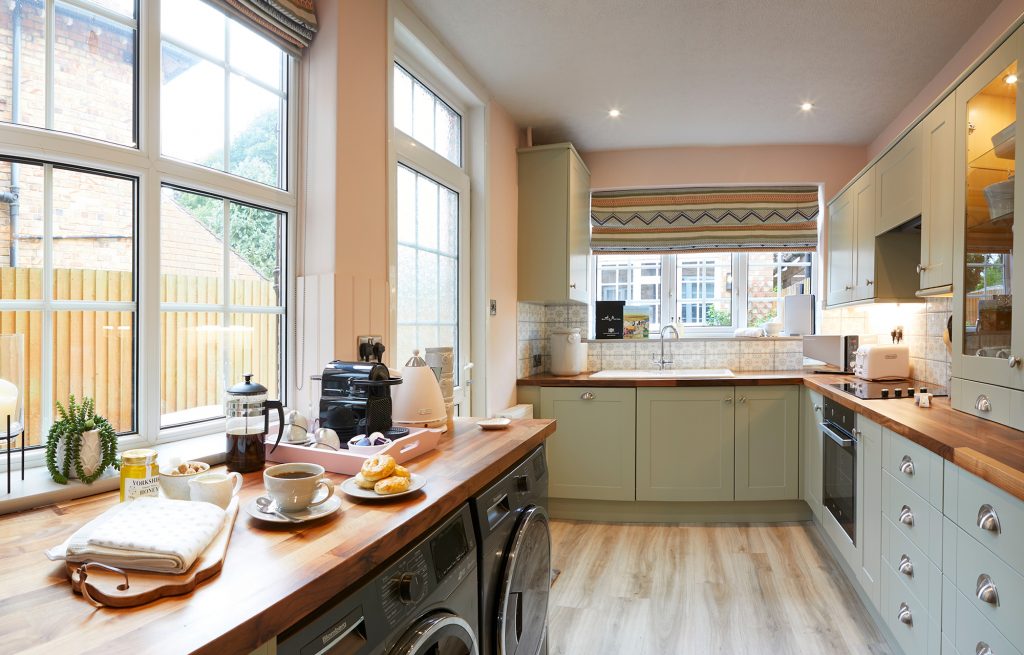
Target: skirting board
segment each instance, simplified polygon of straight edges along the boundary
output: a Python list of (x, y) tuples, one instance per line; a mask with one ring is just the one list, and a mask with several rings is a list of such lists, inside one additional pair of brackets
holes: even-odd
[(810, 507), (803, 500), (763, 501), (681, 502), (639, 501), (608, 501), (550, 498), (548, 502), (549, 515), (556, 519), (610, 522), (649, 523), (769, 523), (807, 521), (813, 519)]

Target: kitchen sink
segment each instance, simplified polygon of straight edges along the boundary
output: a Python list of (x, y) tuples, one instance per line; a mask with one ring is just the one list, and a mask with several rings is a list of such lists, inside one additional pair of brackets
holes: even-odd
[(590, 375), (590, 379), (671, 379), (694, 378), (729, 378), (734, 377), (734, 373), (729, 369), (667, 369), (663, 370), (651, 369), (643, 370), (603, 370)]

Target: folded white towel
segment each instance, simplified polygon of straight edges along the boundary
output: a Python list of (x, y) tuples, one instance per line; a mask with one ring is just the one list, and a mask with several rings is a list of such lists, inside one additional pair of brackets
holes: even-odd
[(226, 517), (224, 510), (210, 503), (143, 497), (127, 503), (121, 503), (83, 526), (63, 543), (45, 552), (49, 559), (73, 562), (94, 561), (123, 568), (179, 574), (187, 571), (220, 530)]
[(761, 328), (737, 328), (734, 333), (734, 337), (764, 337), (764, 330)]

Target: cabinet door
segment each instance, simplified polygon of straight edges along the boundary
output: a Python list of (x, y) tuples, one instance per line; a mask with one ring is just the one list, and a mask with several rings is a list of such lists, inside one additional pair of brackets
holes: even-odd
[(860, 566), (856, 571), (862, 589), (874, 604), (876, 609), (880, 606), (880, 583), (882, 540), (882, 427), (858, 415), (856, 422), (856, 435), (859, 440), (857, 452), (857, 533), (859, 542), (857, 551), (860, 559)]
[(928, 289), (951, 286), (953, 282), (953, 245), (955, 166), (955, 94), (951, 94), (921, 122), (922, 162), (922, 209), (920, 277), (920, 289)]
[(956, 90), (956, 170), (955, 199), (956, 213), (955, 246), (957, 265), (954, 271), (954, 287), (957, 291), (954, 307), (954, 376), (997, 385), (1024, 387), (1024, 379), (1017, 361), (1024, 353), (1024, 316), (1021, 302), (1014, 302), (1013, 287), (1021, 288), (1024, 283), (1024, 267), (1014, 265), (1013, 254), (1024, 246), (1024, 230), (1014, 230), (1015, 210), (1024, 200), (1024, 178), (1015, 178), (1015, 125), (1021, 121), (1020, 83), (1007, 83), (1009, 76), (1019, 75), (1024, 33), (1018, 30), (967, 78)]
[(875, 294), (875, 229), (877, 208), (876, 201), (875, 167), (872, 167), (859, 178), (852, 188), (853, 196), (855, 234), (855, 274), (853, 284), (853, 300), (864, 300), (874, 298)]
[(800, 439), (801, 463), (800, 474), (802, 497), (811, 508), (815, 516), (819, 516), (821, 511), (822, 473), (822, 432), (819, 426), (821, 420), (822, 400), (821, 394), (804, 388), (801, 400), (801, 417)]
[(799, 482), (799, 386), (750, 386), (736, 388), (736, 421), (735, 500), (776, 500), (797, 498)]
[(636, 392), (632, 389), (590, 388), (542, 388), (541, 393), (541, 410), (543, 418), (553, 418), (557, 420), (556, 433), (546, 442), (549, 473), (549, 497), (603, 500), (635, 500), (635, 412)]
[(732, 387), (712, 387), (708, 388), (676, 388), (666, 389), (642, 388), (637, 390), (637, 443), (636, 460), (637, 500), (680, 501), (721, 501), (733, 499), (734, 449), (734, 419), (733, 402), (734, 392)]
[(568, 244), (568, 277), (569, 283), (568, 296), (571, 300), (583, 303), (588, 303), (590, 240), (590, 174), (574, 150), (569, 150)]
[(922, 211), (921, 165), (922, 161), (921, 142), (921, 127), (919, 125), (906, 135), (876, 163), (876, 175), (878, 214), (875, 226), (875, 234), (882, 234), (920, 215)]
[(833, 305), (845, 303), (852, 300), (855, 253), (855, 243), (853, 193), (851, 188), (838, 197), (829, 205), (828, 228), (827, 236), (828, 304)]

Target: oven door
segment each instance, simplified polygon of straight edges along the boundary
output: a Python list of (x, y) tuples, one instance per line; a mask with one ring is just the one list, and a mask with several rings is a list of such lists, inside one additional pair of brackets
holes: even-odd
[(857, 442), (855, 438), (835, 426), (826, 422), (820, 424), (824, 436), (823, 443), (823, 484), (822, 495), (823, 505), (832, 515), (849, 537), (852, 543), (856, 546), (856, 460)]

